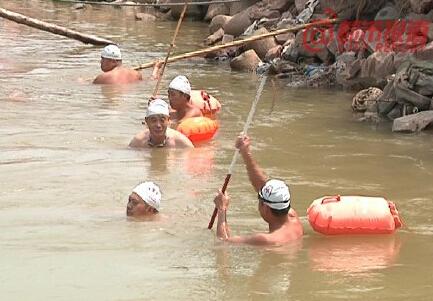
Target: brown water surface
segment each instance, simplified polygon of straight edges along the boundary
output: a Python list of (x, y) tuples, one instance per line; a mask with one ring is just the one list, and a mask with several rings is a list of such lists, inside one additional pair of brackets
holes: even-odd
[[(430, 300), (433, 293), (433, 181), (433, 140), (430, 132), (413, 135), (392, 134), (388, 123), (377, 127), (356, 122), (350, 110), (351, 93), (311, 89), (288, 89), (279, 81), (275, 92), (269, 81), (260, 102), (250, 133), (254, 141), (254, 153), (269, 175), (285, 179), (290, 183), (294, 207), (302, 217), (306, 236), (300, 243), (278, 248), (259, 248), (221, 245), (206, 228), (213, 207), (212, 198), (222, 183), (233, 155), (233, 140), (243, 126), (258, 84), (257, 76), (233, 72), (223, 63), (213, 63), (198, 59), (170, 65), (162, 84), (164, 92), (170, 79), (179, 74), (187, 74), (196, 89), (205, 88), (223, 102), (220, 131), (213, 141), (192, 151), (137, 151), (126, 148), (130, 140), (140, 129), (146, 103), (156, 83), (148, 81), (127, 87), (102, 87), (78, 81), (99, 74), (100, 49), (0, 19), (0, 300), (349, 300)], [(176, 24), (172, 22), (142, 23), (134, 21), (132, 8), (95, 7), (82, 11), (72, 11), (69, 5), (50, 1), (0, 1), (2, 7), (82, 31), (107, 37), (120, 43), (126, 65), (136, 65), (164, 55)], [(306, 209), (314, 198), (329, 194), (385, 196), (397, 204), (406, 226), (394, 235), (373, 237), (324, 237), (313, 232), (305, 216)], [(228, 217), (233, 232), (237, 234), (266, 229), (256, 210), (256, 200), (243, 167), (239, 161), (229, 188), (232, 202)], [(125, 209), (128, 193), (142, 180), (155, 180), (163, 189), (162, 211), (165, 217), (161, 222), (137, 222), (126, 220)], [(185, 22), (178, 37), (176, 53), (197, 49), (207, 33), (207, 24)], [(148, 77), (150, 69), (142, 72)]]

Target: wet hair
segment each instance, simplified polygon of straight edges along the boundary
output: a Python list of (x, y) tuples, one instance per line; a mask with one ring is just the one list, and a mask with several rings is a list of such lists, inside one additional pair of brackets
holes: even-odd
[[(283, 209), (275, 209), (268, 206), (268, 207), (271, 211), (271, 212), (274, 216), (279, 217), (286, 216), (288, 213), (291, 207), (290, 204), (287, 208)], [(258, 199), (266, 205), (267, 201), (264, 199), (258, 194)]]
[(276, 216), (280, 217), (283, 216), (287, 215), (290, 209), (290, 206), (284, 209), (275, 209), (268, 207), (270, 208), (273, 215)]

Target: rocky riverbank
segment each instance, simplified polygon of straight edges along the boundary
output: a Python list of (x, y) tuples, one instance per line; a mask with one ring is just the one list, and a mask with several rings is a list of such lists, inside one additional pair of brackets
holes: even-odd
[[(360, 119), (376, 122), (387, 118), (394, 121), (393, 131), (411, 132), (423, 130), (433, 123), (433, 25), (433, 0), (247, 0), (238, 2), (193, 6), (188, 11), (189, 17), (209, 23), (209, 35), (204, 41), (205, 45), (215, 45), (230, 42), (237, 39), (325, 19), (339, 18), (338, 24), (317, 28), (309, 28), (293, 33), (283, 34), (253, 42), (240, 47), (233, 47), (207, 56), (208, 59), (229, 60), (232, 69), (238, 70), (262, 72), (267, 71), (284, 81), (288, 87), (337, 87), (360, 92), (353, 98), (352, 109), (360, 114)], [(158, 0), (159, 6), (154, 9), (142, 8), (136, 14), (137, 20), (151, 21), (156, 18), (175, 19), (179, 17), (183, 6), (170, 7), (163, 5), (169, 3), (183, 3), (183, 0)]]

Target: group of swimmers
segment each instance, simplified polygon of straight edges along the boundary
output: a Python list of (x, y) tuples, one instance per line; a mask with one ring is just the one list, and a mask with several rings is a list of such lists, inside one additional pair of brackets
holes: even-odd
[[(262, 218), (269, 225), (269, 231), (265, 233), (254, 234), (249, 236), (231, 236), (226, 214), (230, 203), (230, 198), (227, 193), (218, 192), (214, 200), (217, 211), (217, 238), (228, 242), (258, 245), (283, 244), (301, 238), (303, 234), (303, 227), (295, 211), (291, 206), (291, 197), (289, 188), (285, 182), (281, 180), (268, 178), (253, 158), (250, 146), (251, 142), (248, 136), (241, 134), (236, 141), (235, 146), (239, 151), (244, 161), (250, 182), (257, 193), (258, 205), (258, 210)], [(187, 78), (182, 75), (173, 79), (169, 84), (168, 95), (170, 106), (162, 99), (153, 97), (150, 99), (143, 124), (147, 125), (147, 129), (137, 134), (128, 145), (135, 148), (168, 147), (194, 147), (191, 141), (181, 133), (169, 127), (170, 123), (176, 124), (187, 118), (203, 116), (201, 110), (191, 102), (191, 86)], [(143, 80), (142, 75), (135, 70), (122, 66), (122, 58), (120, 50), (116, 45), (108, 45), (101, 52), (101, 68), (104, 73), (96, 77), (93, 83), (98, 84), (127, 84)], [(135, 187), (129, 197), (127, 208), (127, 216), (136, 217), (152, 218), (158, 215), (161, 201), (161, 192), (159, 186), (153, 182), (144, 182)], [(161, 63), (156, 63), (151, 77), (157, 79), (160, 75)]]

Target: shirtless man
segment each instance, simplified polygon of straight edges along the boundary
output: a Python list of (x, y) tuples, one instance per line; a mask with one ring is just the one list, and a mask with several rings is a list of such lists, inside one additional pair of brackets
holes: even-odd
[[(127, 84), (137, 82), (143, 80), (141, 73), (135, 70), (127, 68), (122, 65), (122, 56), (119, 48), (115, 45), (109, 45), (102, 49), (101, 56), (101, 69), (104, 73), (97, 76), (93, 82), (95, 84)], [(161, 63), (156, 64), (152, 78), (158, 77), (159, 73), (158, 67), (160, 67)]]
[(148, 129), (137, 134), (130, 143), (129, 146), (135, 148), (167, 147), (179, 147), (190, 148), (194, 147), (191, 141), (183, 134), (173, 129), (168, 128), (170, 120), (168, 103), (160, 99), (156, 99), (149, 103), (144, 124), (148, 125)]
[(154, 217), (159, 214), (159, 210), (161, 199), (161, 193), (159, 187), (155, 183), (151, 182), (145, 182), (138, 185), (134, 188), (132, 192), (129, 196), (126, 211), (127, 216), (134, 217)]
[(182, 121), (187, 118), (194, 117), (199, 117), (203, 116), (203, 115), (199, 107), (195, 106), (190, 99), (191, 91), (191, 87), (189, 82), (186, 77), (181, 75), (176, 77), (170, 82), (168, 90), (168, 96), (170, 103), (171, 108), (176, 111), (171, 113), (171, 117), (176, 123), (180, 123)]
[(269, 232), (255, 234), (248, 236), (231, 236), (228, 224), (227, 223), (226, 214), (230, 201), (229, 197), (220, 191), (214, 200), (218, 213), (217, 237), (222, 240), (235, 243), (243, 243), (255, 245), (269, 245), (284, 244), (301, 238), (303, 234), (303, 229), (297, 214), (291, 206), (291, 201), (289, 188), (283, 181), (274, 179), (268, 179), (253, 158), (250, 149), (250, 141), (249, 137), (241, 135), (236, 142), (236, 146), (243, 158), (248, 174), (251, 183), (258, 194), (258, 210), (261, 216), (269, 226)]

